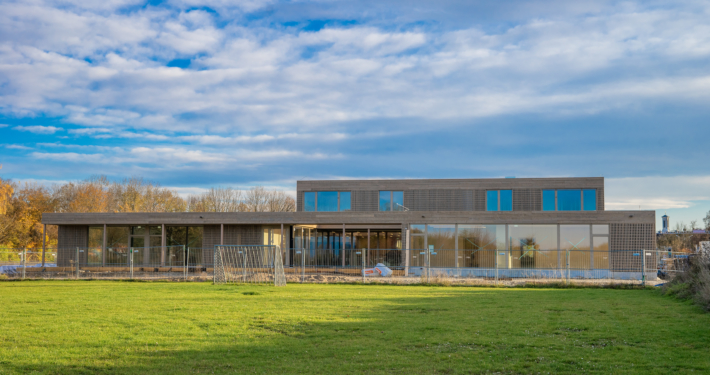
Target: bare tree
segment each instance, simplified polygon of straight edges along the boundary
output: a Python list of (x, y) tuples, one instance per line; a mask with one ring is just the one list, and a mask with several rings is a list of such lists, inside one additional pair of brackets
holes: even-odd
[(242, 191), (229, 188), (219, 187), (217, 188), (212, 188), (208, 191), (199, 195), (192, 195), (187, 198), (189, 211), (198, 212), (238, 212), (244, 210), (244, 205), (242, 201)]
[(267, 210), (271, 212), (291, 212), (295, 211), (295, 201), (292, 197), (288, 195), (283, 191), (278, 190), (269, 192), (266, 205), (267, 205)]
[(250, 212), (266, 212), (268, 209), (267, 201), (268, 203), (269, 192), (262, 186), (256, 186), (246, 191), (244, 201), (245, 207), (245, 211)]

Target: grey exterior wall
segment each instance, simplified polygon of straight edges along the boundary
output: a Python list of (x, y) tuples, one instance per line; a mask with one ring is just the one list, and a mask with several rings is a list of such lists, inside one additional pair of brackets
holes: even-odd
[(413, 211), (486, 211), (486, 190), (513, 190), (513, 211), (542, 211), (542, 189), (597, 189), (597, 211), (604, 211), (604, 177), (596, 178), (546, 178), (478, 179), (374, 180), (297, 181), (297, 211), (303, 211), (303, 193), (307, 191), (352, 191), (352, 211), (378, 211), (378, 199), (380, 190), (404, 191), (404, 206)]
[(85, 251), (88, 246), (88, 225), (60, 225), (58, 229), (57, 264), (60, 267), (71, 267), (72, 261), (76, 261), (77, 257), (77, 247), (84, 251), (79, 253), (79, 257), (80, 263), (86, 263), (88, 253)]

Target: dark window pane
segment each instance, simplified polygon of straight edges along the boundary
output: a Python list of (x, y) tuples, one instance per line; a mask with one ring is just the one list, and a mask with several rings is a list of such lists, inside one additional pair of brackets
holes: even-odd
[(203, 231), (203, 227), (188, 227), (188, 242), (186, 246), (196, 248), (201, 248), (202, 246)]
[(498, 191), (496, 190), (489, 190), (491, 191), (487, 191), (487, 211), (498, 211)]
[(596, 204), (596, 190), (594, 189), (586, 189), (588, 190), (583, 190), (583, 194), (584, 208), (585, 211), (593, 211), (597, 209)]
[(404, 211), (403, 198), (403, 192), (401, 191), (394, 191), (393, 194), (393, 210), (396, 211)]
[(89, 248), (103, 248), (103, 227), (89, 227), (89, 240), (88, 244)]
[(177, 246), (186, 245), (187, 237), (187, 227), (166, 227), (166, 246)]
[(351, 193), (349, 192), (340, 192), (340, 211), (350, 211), (351, 209)]
[(581, 190), (557, 190), (557, 199), (558, 211), (581, 211)]
[(107, 248), (123, 248), (128, 247), (129, 227), (107, 227)]
[(391, 211), (391, 191), (380, 191), (379, 196), (379, 211)]
[(316, 207), (315, 198), (315, 192), (304, 192), (303, 195), (303, 208), (305, 212), (311, 212), (315, 211), (315, 205)]
[(503, 211), (512, 211), (512, 190), (501, 190), (500, 193), (500, 210)]
[(543, 211), (555, 211), (555, 190), (543, 190), (542, 197), (543, 201), (542, 203), (543, 207)]
[(150, 226), (149, 229), (150, 235), (158, 235), (158, 236), (162, 235), (162, 227), (160, 226)]
[(317, 211), (322, 212), (333, 212), (338, 210), (338, 193), (334, 191), (329, 191), (325, 192), (317, 192)]
[(134, 227), (130, 227), (130, 231), (131, 235), (144, 235), (145, 233), (145, 227), (143, 226), (132, 226)]

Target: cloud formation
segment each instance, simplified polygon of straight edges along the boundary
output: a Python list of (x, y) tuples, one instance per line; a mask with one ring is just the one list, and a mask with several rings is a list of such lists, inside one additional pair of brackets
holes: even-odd
[(52, 126), (47, 126), (35, 125), (33, 126), (16, 126), (12, 129), (20, 131), (33, 133), (38, 134), (53, 134), (64, 129)]

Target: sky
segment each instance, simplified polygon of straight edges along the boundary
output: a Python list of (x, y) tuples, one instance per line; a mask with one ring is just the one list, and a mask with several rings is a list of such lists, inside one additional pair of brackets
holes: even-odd
[(297, 179), (399, 178), (605, 177), (607, 209), (652, 209), (669, 215), (672, 223), (701, 220), (710, 209), (710, 2), (704, 1), (434, 1), (292, 1), (248, 0), (244, 1), (26, 0), (0, 3), (0, 177), (45, 183), (81, 180), (98, 173), (116, 180), (139, 175), (188, 195), (212, 186), (246, 187), (260, 185), (294, 192)]

